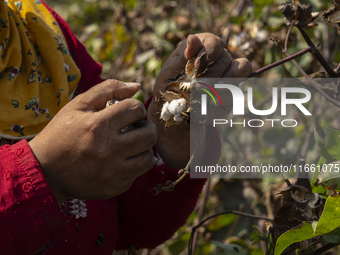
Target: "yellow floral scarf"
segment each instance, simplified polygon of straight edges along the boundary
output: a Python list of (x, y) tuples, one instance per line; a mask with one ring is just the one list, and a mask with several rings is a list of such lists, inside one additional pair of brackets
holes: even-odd
[(0, 0), (0, 137), (15, 139), (32, 138), (42, 130), (52, 118), (72, 97), (80, 78), (80, 72), (69, 53), (66, 41), (59, 26), (53, 16), (39, 0)]

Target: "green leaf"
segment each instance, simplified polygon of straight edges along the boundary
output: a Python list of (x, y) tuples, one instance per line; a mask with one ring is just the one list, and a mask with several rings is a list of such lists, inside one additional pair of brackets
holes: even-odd
[(212, 241), (212, 243), (221, 248), (223, 251), (218, 253), (217, 255), (245, 255), (244, 251), (243, 250), (240, 246), (233, 244), (224, 244), (217, 241)]
[(304, 222), (301, 227), (294, 229), (292, 229), (286, 232), (280, 236), (276, 242), (274, 255), (278, 255), (282, 253), (288, 246), (296, 242), (299, 242), (303, 240), (309, 239), (313, 237), (313, 233), (312, 224), (306, 223)]
[(268, 237), (267, 235), (262, 233), (260, 229), (259, 230), (258, 226), (254, 225), (252, 226), (254, 230), (253, 231), (250, 237), (249, 238), (252, 242), (253, 240), (253, 244), (255, 244), (262, 240), (263, 241), (267, 241)]
[(278, 255), (282, 253), (288, 246), (294, 243), (313, 238), (330, 232), (340, 226), (340, 195), (335, 197), (328, 197), (325, 204), (323, 212), (318, 222), (308, 223), (303, 222), (301, 227), (289, 230), (280, 236), (277, 241), (275, 247), (275, 251), (274, 255)]
[(223, 215), (220, 215), (214, 218), (212, 222), (207, 226), (207, 230), (210, 231), (215, 231), (220, 229), (224, 227), (229, 225), (235, 220), (236, 216), (235, 214), (227, 214)]
[(322, 167), (319, 174), (315, 184), (314, 183), (315, 186), (320, 185), (325, 189), (329, 189), (333, 190), (340, 191), (340, 161), (335, 161), (330, 164), (326, 165), (322, 165)]
[(332, 231), (338, 227), (340, 226), (340, 196), (336, 196), (334, 197), (328, 197), (325, 204), (323, 212), (318, 222), (318, 224), (315, 232), (317, 235), (321, 235)]

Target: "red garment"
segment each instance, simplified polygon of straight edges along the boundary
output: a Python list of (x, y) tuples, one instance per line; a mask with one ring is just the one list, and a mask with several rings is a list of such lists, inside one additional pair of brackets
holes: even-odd
[[(164, 164), (156, 165), (149, 171), (136, 179), (131, 188), (122, 195), (106, 200), (99, 200), (85, 201), (87, 210), (87, 217), (76, 219), (75, 215), (71, 213), (73, 204), (69, 202), (61, 210), (26, 140), (10, 146), (6, 145), (0, 148), (0, 254), (106, 254), (111, 255), (114, 249), (127, 249), (129, 244), (133, 244), (137, 248), (152, 248), (162, 243), (171, 237), (179, 227), (183, 225), (195, 206), (198, 197), (206, 179), (194, 179), (186, 178), (171, 192), (163, 192), (156, 196), (152, 195), (149, 191), (157, 184), (163, 184), (168, 180), (177, 180), (177, 169), (170, 168)], [(61, 27), (66, 38), (71, 54), (82, 73), (82, 78), (79, 84), (78, 91), (83, 92), (101, 81), (101, 66), (92, 59), (86, 51), (84, 46), (79, 42), (71, 32), (68, 26), (57, 14), (50, 10), (53, 14)], [(220, 144), (217, 133), (207, 141), (213, 144)], [(212, 153), (217, 157), (211, 160), (216, 163), (220, 148), (215, 148), (217, 153)]]

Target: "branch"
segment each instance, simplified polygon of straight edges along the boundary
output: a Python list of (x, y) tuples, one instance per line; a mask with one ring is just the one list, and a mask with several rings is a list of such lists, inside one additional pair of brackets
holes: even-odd
[[(340, 102), (329, 96), (309, 77), (299, 65), (296, 61), (292, 61), (293, 63), (303, 75), (310, 83), (314, 88), (317, 91), (322, 95), (329, 101), (339, 108), (340, 108)], [(283, 52), (289, 57), (290, 55), (287, 50)], [(291, 56), (293, 56), (292, 54)]]
[(337, 243), (329, 243), (311, 253), (308, 255), (319, 255), (323, 254), (330, 249), (331, 249), (338, 246), (340, 245)]
[(330, 76), (330, 77), (334, 77), (337, 78), (338, 76), (334, 71), (328, 64), (309, 37), (302, 27), (298, 24), (296, 24), (297, 29), (298, 28), (306, 42), (312, 49), (311, 53), (315, 56), (326, 71)]
[(199, 224), (192, 228), (192, 231), (189, 239), (188, 246), (188, 255), (193, 255), (193, 245), (192, 247), (193, 242), (193, 238), (195, 234), (196, 230), (209, 220), (213, 218), (221, 215), (230, 214), (234, 214), (242, 216), (256, 219), (260, 219), (269, 221), (273, 221), (273, 219), (262, 216), (255, 215), (241, 212), (233, 210), (230, 210), (228, 211), (216, 214), (213, 215), (201, 221)]
[(300, 51), (292, 55), (290, 55), (286, 58), (282, 59), (278, 61), (268, 65), (255, 71), (248, 76), (247, 78), (250, 78), (255, 76), (261, 73), (271, 69), (277, 66), (281, 65), (285, 63), (301, 56), (307, 53), (312, 51), (312, 47), (309, 46), (303, 50)]
[[(210, 184), (210, 179), (208, 179), (207, 184), (206, 184), (204, 192), (202, 197), (201, 200), (198, 212), (198, 221), (199, 223), (202, 219), (204, 211), (206, 201), (208, 196)], [(197, 239), (198, 235), (195, 233), (193, 238), (192, 245), (192, 252), (194, 255)]]

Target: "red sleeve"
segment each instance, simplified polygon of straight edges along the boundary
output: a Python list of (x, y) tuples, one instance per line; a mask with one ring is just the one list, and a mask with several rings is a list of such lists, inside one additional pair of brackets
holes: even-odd
[[(128, 245), (133, 244), (137, 249), (144, 248), (154, 248), (172, 237), (175, 232), (183, 225), (196, 206), (197, 200), (207, 179), (192, 179), (188, 176), (177, 185), (175, 187), (173, 191), (165, 192), (164, 191), (155, 196), (150, 191), (158, 184), (164, 185), (167, 180), (174, 181), (178, 179), (178, 169), (171, 168), (164, 163), (158, 157), (156, 152), (155, 154), (156, 163), (152, 169), (143, 175), (137, 178), (130, 189), (118, 197), (119, 211), (118, 215), (119, 231), (119, 238), (117, 241), (115, 249), (127, 249)], [(211, 130), (207, 133), (212, 134), (207, 141), (207, 148), (214, 148), (212, 164), (216, 164), (218, 160), (221, 151), (219, 134)], [(210, 142), (215, 146), (209, 146)]]
[(102, 71), (102, 67), (100, 63), (96, 62), (89, 54), (86, 50), (85, 46), (80, 42), (72, 32), (66, 21), (61, 18), (55, 11), (48, 6), (42, 1), (41, 1), (51, 13), (54, 17), (58, 23), (63, 33), (68, 45), (69, 51), (78, 68), (80, 69), (81, 73), (81, 78), (78, 84), (77, 90), (79, 93), (83, 93), (95, 85), (104, 81), (100, 76)]
[(191, 179), (187, 177), (175, 187), (173, 191), (166, 192), (162, 192), (155, 196), (150, 191), (158, 184), (164, 185), (167, 180), (175, 181), (178, 177), (177, 170), (169, 167), (164, 164), (160, 166), (155, 166), (145, 174), (137, 178), (133, 185), (129, 190), (119, 197), (118, 203), (119, 207), (118, 221), (119, 225), (119, 238), (117, 241), (115, 249), (127, 249), (129, 244), (133, 244), (137, 249), (144, 248), (154, 248), (169, 239), (184, 224), (191, 213), (194, 209), (198, 198), (206, 179)]
[(11, 146), (7, 145), (0, 147), (0, 220), (1, 224), (0, 233), (0, 240), (1, 254), (32, 254), (54, 239), (69, 232), (69, 229), (65, 218), (40, 169), (39, 165), (34, 156), (26, 140), (24, 140)]

